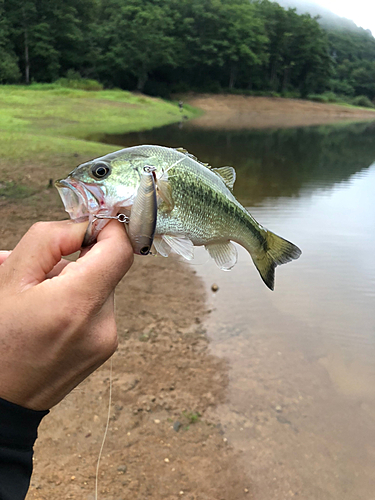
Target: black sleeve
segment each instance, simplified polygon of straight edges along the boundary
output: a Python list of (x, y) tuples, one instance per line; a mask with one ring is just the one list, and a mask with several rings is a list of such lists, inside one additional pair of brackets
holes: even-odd
[(9, 402), (0, 398), (0, 500), (24, 500), (29, 486), (32, 469), (33, 446), (37, 436), (37, 429), (40, 422), (49, 411), (38, 411), (30, 410)]

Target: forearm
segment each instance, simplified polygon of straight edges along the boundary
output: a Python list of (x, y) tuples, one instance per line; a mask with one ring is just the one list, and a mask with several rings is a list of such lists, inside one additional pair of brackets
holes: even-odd
[(0, 500), (21, 500), (25, 498), (29, 486), (32, 469), (33, 446), (37, 436), (37, 429), (41, 420), (49, 411), (36, 411), (27, 409), (9, 402), (0, 398)]

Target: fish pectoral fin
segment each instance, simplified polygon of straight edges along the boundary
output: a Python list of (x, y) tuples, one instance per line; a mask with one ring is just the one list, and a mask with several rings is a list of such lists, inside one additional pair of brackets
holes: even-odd
[(171, 211), (174, 207), (174, 201), (172, 195), (172, 191), (170, 183), (167, 180), (157, 179), (156, 183), (157, 189), (157, 193), (166, 205), (169, 211)]
[(163, 235), (162, 237), (164, 244), (166, 244), (176, 253), (188, 260), (192, 260), (194, 257), (194, 246), (191, 240), (185, 237), (179, 237), (167, 235)]
[(234, 244), (229, 241), (222, 243), (211, 243), (205, 246), (205, 247), (209, 254), (214, 260), (216, 264), (220, 269), (225, 270), (229, 270), (233, 268), (237, 261), (237, 250)]
[(234, 185), (236, 178), (236, 173), (234, 167), (225, 166), (224, 167), (214, 168), (210, 169), (214, 172), (219, 176), (220, 176), (226, 185), (229, 189), (233, 190)]
[(153, 241), (153, 245), (155, 249), (158, 254), (164, 257), (168, 257), (171, 250), (171, 247), (160, 237), (155, 237)]

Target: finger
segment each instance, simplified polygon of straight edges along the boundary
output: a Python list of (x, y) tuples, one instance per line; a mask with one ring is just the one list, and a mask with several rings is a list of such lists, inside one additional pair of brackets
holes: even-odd
[(89, 251), (85, 253), (72, 265), (67, 266), (61, 273), (61, 277), (65, 277), (67, 282), (74, 281), (74, 289), (79, 295), (93, 298), (96, 297), (103, 303), (133, 263), (133, 249), (125, 231), (121, 224), (116, 221), (111, 221), (98, 235), (97, 242)]
[(58, 276), (62, 271), (71, 261), (65, 259), (61, 259), (61, 261), (57, 264), (55, 266), (46, 276), (47, 280), (48, 279)]
[(11, 253), (11, 251), (0, 251), (0, 265), (4, 263), (7, 258), (8, 258)]
[(32, 226), (20, 241), (12, 253), (6, 260), (3, 265), (5, 270), (8, 274), (8, 279), (10, 283), (24, 290), (45, 280), (46, 276), (60, 261), (62, 256), (68, 255), (78, 250), (81, 246), (87, 226), (87, 222), (81, 223), (75, 223), (71, 221), (63, 221), (59, 222), (40, 222)]

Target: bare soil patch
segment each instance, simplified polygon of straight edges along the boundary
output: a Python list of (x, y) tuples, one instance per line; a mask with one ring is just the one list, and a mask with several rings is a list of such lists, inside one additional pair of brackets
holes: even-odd
[(375, 120), (375, 110), (341, 106), (334, 104), (327, 104), (295, 99), (230, 95), (198, 95), (196, 96), (185, 96), (184, 100), (190, 104), (203, 110), (204, 115), (193, 120), (193, 125), (207, 128), (234, 129), (257, 128), (283, 128), (334, 123), (344, 121), (358, 121)]
[[(138, 259), (118, 288), (116, 298), (120, 346), (113, 358), (113, 396), (109, 429), (99, 472), (99, 500), (143, 499), (236, 500), (252, 498), (250, 482), (239, 463), (239, 456), (227, 442), (219, 421), (211, 416), (211, 410), (225, 401), (228, 379), (226, 362), (208, 353), (208, 343), (202, 323), (207, 314), (204, 287), (194, 271), (175, 258), (160, 258), (147, 257)], [(35, 450), (34, 471), (27, 499), (49, 500), (58, 499), (94, 500), (96, 464), (107, 418), (110, 366), (108, 362), (47, 415), (41, 425)], [(63, 219), (64, 213), (55, 190), (45, 189), (19, 203), (4, 200), (0, 206), (1, 221), (0, 238), (2, 249), (12, 249), (30, 225), (38, 220)]]

